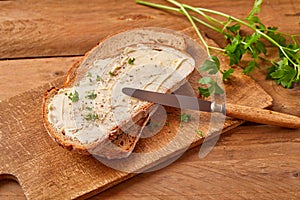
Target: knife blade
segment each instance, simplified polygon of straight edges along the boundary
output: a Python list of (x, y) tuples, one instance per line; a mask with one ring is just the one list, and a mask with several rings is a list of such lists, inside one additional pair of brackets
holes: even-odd
[(125, 88), (122, 88), (122, 92), (127, 95), (138, 99), (155, 103), (162, 105), (179, 108), (184, 109), (201, 111), (208, 112), (216, 112), (223, 113), (225, 116), (225, 104), (217, 104), (214, 102), (212, 102), (204, 100), (194, 97), (176, 94), (169, 94), (150, 91), (132, 88), (127, 87), (123, 87)]
[(223, 104), (218, 104), (214, 102), (207, 101), (199, 99), (194, 97), (175, 94), (168, 94), (149, 91), (131, 88), (126, 87), (122, 88), (122, 92), (127, 95), (133, 97), (143, 100), (148, 101), (159, 104), (178, 108), (210, 112), (216, 112), (221, 113), (231, 118), (235, 118), (258, 123), (278, 126), (295, 129), (300, 129), (300, 117), (269, 110), (260, 108), (246, 106), (233, 104), (229, 103)]

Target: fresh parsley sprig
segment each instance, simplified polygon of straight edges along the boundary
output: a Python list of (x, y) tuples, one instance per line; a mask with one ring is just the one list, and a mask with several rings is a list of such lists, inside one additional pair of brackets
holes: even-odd
[[(136, 3), (160, 9), (178, 12), (186, 16), (194, 28), (198, 36), (205, 47), (210, 59), (201, 66), (199, 70), (203, 70), (211, 74), (216, 74), (219, 70), (223, 75), (223, 80), (224, 80), (230, 77), (234, 70), (233, 68), (226, 70), (220, 70), (218, 57), (212, 56), (212, 52), (219, 51), (229, 57), (229, 65), (232, 66), (239, 64), (245, 54), (251, 55), (251, 57), (242, 73), (248, 74), (256, 68), (259, 68), (258, 61), (260, 58), (270, 62), (271, 66), (268, 70), (267, 78), (273, 79), (278, 84), (280, 84), (284, 87), (289, 88), (293, 87), (293, 83), (300, 82), (300, 47), (299, 42), (297, 39), (300, 35), (292, 35), (279, 32), (276, 27), (267, 27), (262, 23), (257, 15), (260, 11), (263, 0), (255, 0), (253, 7), (245, 19), (239, 19), (227, 14), (213, 10), (199, 7), (195, 7), (181, 3), (175, 0), (166, 0), (175, 6), (175, 7), (164, 5), (154, 3), (140, 0), (136, 0)], [(221, 48), (208, 45), (201, 34), (196, 24), (197, 23), (203, 25), (223, 35), (228, 42), (228, 44), (225, 48)], [(205, 96), (209, 96), (213, 92), (220, 92), (219, 88), (216, 87), (216, 81), (207, 79), (199, 79), (200, 84), (206, 83), (211, 85), (205, 88), (199, 87), (199, 91)], [(267, 56), (266, 41), (267, 41), (272, 45), (278, 49), (278, 57), (274, 60), (268, 59)], [(243, 27), (252, 30), (251, 34), (245, 35), (241, 34), (241, 28)], [(213, 16), (218, 16), (223, 18), (223, 20), (218, 19)], [(291, 39), (292, 43), (287, 43), (287, 39)]]

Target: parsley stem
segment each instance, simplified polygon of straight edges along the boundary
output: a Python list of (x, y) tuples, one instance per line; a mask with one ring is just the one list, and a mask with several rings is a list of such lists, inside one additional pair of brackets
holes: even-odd
[[(216, 22), (220, 24), (223, 24), (220, 21), (214, 18), (207, 15), (200, 10), (197, 9), (191, 6), (184, 4), (182, 4), (183, 7), (196, 13), (202, 16), (206, 19), (211, 23), (214, 25), (211, 25), (207, 23), (203, 24), (204, 25), (211, 29), (216, 31), (217, 32), (223, 33), (222, 29), (216, 24)], [(203, 21), (197, 18), (194, 19), (196, 19), (203, 22)]]
[[(217, 26), (215, 22), (222, 24), (220, 21), (214, 18), (207, 15), (191, 6), (185, 4), (181, 4), (176, 1), (172, 0), (167, 0), (171, 3), (179, 7), (180, 8), (176, 8), (159, 4), (149, 2), (140, 0), (136, 0), (136, 3), (161, 9), (173, 11), (177, 12), (184, 15), (188, 18), (196, 32), (197, 36), (198, 36), (205, 47), (209, 56), (210, 56), (210, 52), (209, 49), (213, 49), (224, 52), (226, 50), (217, 47), (209, 46), (204, 39), (199, 31), (199, 30), (194, 22), (195, 21), (215, 31), (224, 34), (226, 33), (220, 28), (218, 27)], [(215, 25), (216, 26), (213, 26), (198, 18), (190, 15), (186, 10), (186, 9), (190, 10), (199, 14)]]
[(226, 18), (230, 21), (231, 20), (239, 23), (243, 25), (252, 29), (253, 30), (255, 30), (255, 26), (251, 25), (244, 21), (239, 19), (227, 14), (217, 11), (204, 8), (202, 8), (198, 7), (197, 9), (201, 11), (206, 12), (213, 14), (218, 15), (222, 17)]
[(183, 4), (181, 4), (174, 0), (166, 0), (169, 2), (179, 7), (180, 7), (180, 9), (188, 19), (194, 28), (196, 32), (196, 33), (200, 39), (201, 41), (204, 45), (207, 51), (209, 57), (211, 57), (208, 44), (206, 42), (200, 32), (195, 23), (193, 19), (190, 15), (182, 5)]
[(286, 48), (284, 47), (279, 44), (274, 40), (266, 34), (257, 29), (256, 32), (261, 35), (272, 43), (280, 49), (280, 50), (291, 63), (296, 67), (297, 65), (287, 54), (284, 49)]
[(300, 37), (300, 34), (296, 34), (298, 35), (292, 35), (289, 37), (293, 40), (294, 44), (299, 45), (300, 45), (300, 44), (296, 38), (296, 37)]
[(191, 16), (194, 20), (203, 25), (215, 31), (223, 34), (223, 33), (222, 29), (215, 27), (207, 23), (202, 20), (201, 20), (198, 18)]
[(225, 49), (224, 49), (217, 47), (211, 46), (207, 46), (211, 49), (218, 50), (218, 51), (225, 52)]

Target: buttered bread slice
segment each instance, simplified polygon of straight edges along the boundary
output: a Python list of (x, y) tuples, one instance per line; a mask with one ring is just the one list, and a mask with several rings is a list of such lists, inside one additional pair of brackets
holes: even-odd
[[(94, 56), (102, 52), (90, 52), (83, 61), (69, 72), (65, 85), (61, 89), (53, 88), (45, 95), (44, 108), (44, 119), (45, 125), (51, 137), (61, 145), (69, 149), (92, 154), (111, 159), (127, 157), (132, 151), (151, 113), (155, 111), (155, 105), (126, 96), (121, 91), (123, 87), (130, 87), (167, 93), (182, 85), (185, 80), (194, 70), (195, 62), (193, 58), (181, 49), (175, 47), (169, 46), (171, 40), (178, 38), (184, 40), (178, 36), (170, 33), (170, 37), (166, 44), (155, 41), (151, 43), (151, 35), (147, 35), (147, 31), (143, 32), (146, 42), (136, 44), (134, 39), (127, 43), (125, 47), (115, 50), (115, 55), (105, 56)], [(103, 44), (104, 42), (99, 44), (99, 49), (95, 48), (91, 51), (103, 50)], [(181, 42), (180, 48), (184, 47), (183, 42)], [(131, 32), (139, 35), (139, 32)], [(92, 61), (88, 57), (92, 55)], [(128, 36), (126, 32), (122, 33)], [(158, 30), (157, 34), (161, 34)]]

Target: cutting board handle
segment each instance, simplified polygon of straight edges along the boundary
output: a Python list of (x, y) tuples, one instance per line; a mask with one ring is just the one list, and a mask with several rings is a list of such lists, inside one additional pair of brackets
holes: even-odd
[(226, 115), (229, 117), (241, 119), (247, 121), (256, 122), (256, 123), (272, 125), (278, 126), (295, 129), (299, 129), (300, 127), (300, 117), (295, 116), (281, 113), (269, 110), (246, 106), (238, 105), (227, 103), (226, 106)]

